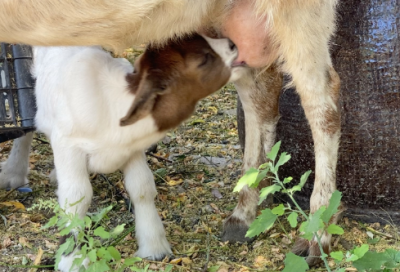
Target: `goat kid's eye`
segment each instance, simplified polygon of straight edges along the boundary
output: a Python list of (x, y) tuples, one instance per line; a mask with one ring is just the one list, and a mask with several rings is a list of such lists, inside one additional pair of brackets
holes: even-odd
[(210, 53), (206, 53), (203, 57), (203, 59), (201, 63), (200, 63), (198, 67), (204, 66), (205, 65), (212, 59), (212, 55)]

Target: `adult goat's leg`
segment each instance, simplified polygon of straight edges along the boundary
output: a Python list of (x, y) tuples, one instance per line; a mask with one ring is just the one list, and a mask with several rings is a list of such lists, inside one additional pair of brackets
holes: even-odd
[[(310, 205), (312, 214), (322, 206), (329, 204), (329, 200), (332, 194), (336, 189), (336, 168), (338, 147), (340, 135), (340, 115), (338, 102), (340, 87), (340, 79), (332, 66), (329, 51), (329, 40), (334, 28), (335, 7), (336, 1), (318, 1), (313, 4), (286, 10), (285, 19), (277, 18), (274, 22), (274, 34), (280, 46), (280, 54), (283, 59), (283, 70), (291, 75), (294, 84), (300, 96), (302, 105), (311, 128), (314, 142), (315, 160), (315, 182)], [(315, 237), (311, 242), (303, 240), (298, 240), (294, 248), (294, 253), (312, 256), (321, 256), (321, 254)], [(331, 236), (323, 232), (321, 239), (324, 252), (329, 253)], [(307, 262), (312, 265), (321, 260), (317, 257), (308, 257)], [(339, 215), (335, 215), (331, 222), (335, 223)]]
[(0, 174), (0, 189), (9, 188), (16, 188), (28, 184), (27, 176), (29, 171), (29, 154), (32, 141), (33, 137), (33, 131), (23, 136), (14, 140), (12, 149), (8, 158), (6, 162), (2, 163), (2, 167)]
[[(243, 173), (252, 167), (256, 168), (266, 160), (266, 153), (268, 153), (275, 142), (276, 129), (276, 125), (279, 118), (278, 103), (279, 96), (282, 85), (282, 74), (278, 72), (277, 67), (274, 64), (265, 71), (249, 70), (248, 73), (235, 83), (237, 89), (242, 103), (245, 117), (245, 144)], [(239, 201), (232, 214), (225, 222), (222, 237), (222, 241), (243, 242), (250, 240), (245, 235), (249, 226), (256, 217), (257, 206), (259, 199), (259, 193), (257, 189), (252, 189), (246, 186), (239, 192)], [(259, 186), (266, 185), (264, 183)]]

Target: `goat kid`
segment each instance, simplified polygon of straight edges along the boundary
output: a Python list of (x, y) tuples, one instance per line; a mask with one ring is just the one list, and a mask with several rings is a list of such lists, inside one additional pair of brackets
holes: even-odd
[[(98, 47), (35, 47), (33, 73), (36, 78), (36, 94), (38, 110), (36, 117), (37, 130), (44, 132), (50, 140), (53, 150), (58, 186), (57, 192), (59, 204), (68, 213), (76, 213), (83, 219), (91, 202), (93, 193), (89, 178), (89, 172), (109, 173), (121, 169), (124, 173), (126, 189), (135, 208), (136, 234), (138, 246), (137, 256), (158, 261), (171, 252), (162, 223), (153, 200), (157, 194), (153, 176), (146, 162), (144, 150), (162, 138), (167, 130), (176, 126), (191, 115), (198, 100), (218, 90), (232, 78), (240, 68), (231, 68), (231, 64), (237, 56), (237, 48), (227, 39), (216, 40), (195, 35), (176, 42), (171, 42), (159, 49), (148, 48), (135, 62), (134, 67), (125, 59), (115, 59)], [(9, 162), (3, 170), (0, 187), (23, 185), (26, 181), (26, 164), (14, 164), (14, 159), (27, 160), (28, 152), (20, 152), (28, 147), (32, 138), (31, 134), (18, 140), (12, 150)], [(69, 271), (76, 255), (63, 256), (59, 266), (60, 271)], [(9, 175), (11, 184), (6, 180)], [(70, 205), (81, 200), (78, 204)]]
[[(230, 38), (238, 47), (240, 54), (235, 64), (256, 67), (265, 67), (259, 70), (250, 68), (235, 84), (243, 104), (246, 122), (246, 138), (243, 171), (261, 164), (275, 141), (276, 125), (279, 118), (278, 105), (279, 92), (282, 85), (282, 73), (288, 73), (300, 96), (302, 105), (311, 128), (315, 147), (315, 181), (314, 190), (310, 200), (311, 212), (315, 212), (323, 205), (328, 205), (330, 196), (336, 188), (336, 166), (340, 132), (340, 114), (338, 104), (340, 85), (340, 79), (333, 68), (329, 52), (329, 40), (335, 29), (335, 11), (338, 0), (204, 0), (198, 1), (176, 0), (125, 0), (103, 1), (100, 5), (97, 0), (59, 1), (55, 5), (53, 0), (26, 0), (22, 2), (13, 0), (1, 0), (0, 5), (0, 40), (38, 45), (89, 45), (98, 44), (118, 49), (136, 44), (148, 42), (161, 44), (168, 39), (201, 29), (214, 28), (217, 33)], [(245, 234), (251, 222), (255, 219), (258, 200), (258, 190), (246, 188), (241, 191), (238, 204), (233, 213), (224, 224), (223, 239), (231, 241), (246, 241)], [(310, 265), (314, 264), (319, 259), (311, 257), (320, 255), (316, 240), (310, 241), (299, 240), (295, 247), (295, 252), (310, 255), (307, 260)], [(329, 253), (331, 236), (325, 232), (322, 238), (325, 253)]]

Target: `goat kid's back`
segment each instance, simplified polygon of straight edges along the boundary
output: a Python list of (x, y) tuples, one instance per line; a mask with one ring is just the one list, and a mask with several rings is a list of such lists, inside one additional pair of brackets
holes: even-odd
[(237, 54), (236, 48), (225, 39), (214, 40), (195, 35), (178, 42), (172, 42), (162, 48), (149, 49), (135, 62), (135, 70), (127, 60), (113, 58), (99, 47), (34, 47), (34, 60), (33, 74), (37, 79), (36, 86), (37, 106), (36, 127), (50, 138), (52, 142), (68, 138), (68, 144), (78, 148), (90, 156), (91, 171), (108, 172), (119, 169), (133, 151), (143, 150), (161, 138), (166, 130), (176, 126), (191, 115), (197, 101), (222, 87), (232, 75), (230, 66)]

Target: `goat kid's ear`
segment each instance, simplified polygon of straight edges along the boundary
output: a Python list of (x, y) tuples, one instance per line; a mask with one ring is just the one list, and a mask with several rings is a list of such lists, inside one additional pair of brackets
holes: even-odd
[(161, 80), (162, 77), (158, 77), (154, 75), (149, 75), (142, 80), (141, 81), (137, 90), (136, 91), (136, 95), (132, 105), (128, 111), (125, 117), (120, 120), (120, 126), (125, 126), (133, 124), (151, 113), (154, 107), (157, 97), (164, 94), (168, 92), (168, 80)]

